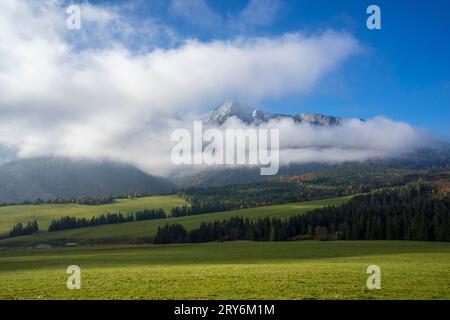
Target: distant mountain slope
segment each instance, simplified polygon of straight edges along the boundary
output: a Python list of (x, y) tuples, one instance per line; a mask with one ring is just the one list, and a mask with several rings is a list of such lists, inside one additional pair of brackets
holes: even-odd
[[(281, 166), (277, 176), (294, 176), (312, 173), (323, 172), (331, 173), (334, 172), (344, 172), (359, 171), (363, 173), (374, 172), (381, 174), (389, 172), (393, 169), (410, 170), (450, 170), (450, 147), (445, 144), (431, 148), (421, 149), (400, 158), (382, 159), (375, 159), (362, 162), (348, 162), (331, 164), (323, 163), (316, 163), (294, 164)], [(174, 176), (171, 178), (183, 187), (196, 186), (200, 186), (205, 187), (252, 183), (269, 180), (275, 178), (272, 176), (261, 176), (259, 168), (241, 167), (237, 168), (213, 168), (201, 171), (191, 175), (180, 176)]]
[(294, 115), (278, 114), (260, 111), (256, 109), (246, 106), (235, 100), (227, 100), (223, 105), (208, 113), (204, 116), (202, 120), (210, 124), (221, 125), (232, 116), (236, 117), (245, 123), (250, 124), (259, 124), (274, 119), (290, 118), (299, 123), (307, 123), (315, 125), (323, 125), (327, 126), (338, 125), (342, 123), (342, 119), (338, 117), (309, 113), (301, 113)]
[(84, 196), (92, 197), (112, 194), (114, 195), (132, 192), (153, 194), (158, 193), (166, 193), (172, 191), (173, 185), (166, 179), (149, 175), (132, 166), (105, 162), (75, 161), (64, 159), (42, 158), (35, 158), (15, 161), (0, 165), (0, 203), (8, 203), (28, 201), (39, 199), (51, 199), (59, 197), (70, 198)]
[[(197, 172), (193, 172), (189, 174), (180, 172), (171, 176), (172, 180), (182, 187), (186, 187), (197, 186), (202, 187), (219, 186), (239, 184), (244, 184), (270, 180), (274, 178), (274, 176), (261, 176), (259, 168), (243, 167), (231, 168), (218, 167), (214, 168), (206, 169)], [(334, 166), (329, 164), (313, 163), (309, 163), (307, 164), (282, 166), (277, 176), (286, 175), (294, 175), (305, 174), (333, 168)]]

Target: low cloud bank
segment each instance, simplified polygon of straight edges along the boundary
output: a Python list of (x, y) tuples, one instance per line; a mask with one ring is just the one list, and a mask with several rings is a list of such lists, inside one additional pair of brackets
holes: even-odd
[[(350, 161), (364, 161), (372, 159), (382, 159), (402, 157), (418, 149), (432, 145), (433, 138), (425, 131), (403, 122), (397, 122), (380, 116), (366, 121), (355, 119), (344, 120), (341, 125), (333, 126), (317, 126), (306, 123), (296, 123), (292, 119), (272, 120), (265, 124), (260, 125), (261, 128), (274, 129), (279, 129), (280, 135), (280, 163), (284, 165), (294, 163), (307, 163), (312, 162), (335, 163)], [(230, 128), (238, 127), (244, 129), (256, 127), (247, 125), (235, 118), (227, 121), (224, 126)]]

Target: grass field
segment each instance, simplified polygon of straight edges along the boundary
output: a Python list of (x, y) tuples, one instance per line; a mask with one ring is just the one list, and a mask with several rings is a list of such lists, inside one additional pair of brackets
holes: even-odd
[[(332, 242), (301, 241), (297, 242), (238, 242), (174, 245), (108, 246), (44, 249), (0, 249), (0, 299), (308, 299), (450, 299), (450, 243), (440, 243), (396, 241), (338, 241)], [(81, 290), (66, 289), (66, 267), (74, 264), (81, 267)], [(381, 267), (381, 290), (370, 290), (366, 289), (367, 267), (373, 263)]]
[(37, 220), (41, 230), (46, 230), (52, 219), (64, 216), (68, 216), (85, 217), (89, 218), (103, 214), (109, 213), (126, 212), (148, 208), (162, 208), (168, 211), (175, 206), (181, 206), (187, 203), (184, 199), (176, 195), (165, 195), (161, 196), (155, 196), (131, 199), (117, 199), (111, 204), (93, 206), (73, 204), (53, 204), (31, 205), (21, 205), (0, 207), (0, 234), (8, 232), (12, 226), (20, 222), (25, 223), (33, 220)]
[(251, 219), (258, 219), (264, 217), (274, 217), (285, 218), (297, 214), (328, 205), (336, 205), (344, 202), (350, 199), (350, 197), (342, 197), (329, 199), (303, 202), (237, 210), (192, 216), (142, 221), (120, 224), (106, 225), (54, 232), (43, 232), (30, 236), (25, 236), (6, 239), (0, 241), (0, 246), (23, 245), (28, 245), (45, 242), (56, 244), (63, 244), (67, 242), (86, 243), (137, 243), (147, 241), (156, 234), (157, 227), (169, 223), (179, 223), (183, 225), (188, 229), (198, 226), (203, 221), (215, 221), (235, 216), (242, 216)]

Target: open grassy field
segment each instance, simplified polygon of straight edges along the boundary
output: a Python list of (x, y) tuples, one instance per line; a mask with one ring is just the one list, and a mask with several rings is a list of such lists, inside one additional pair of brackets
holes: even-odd
[(278, 205), (237, 210), (207, 214), (172, 218), (141, 221), (121, 224), (105, 225), (54, 232), (48, 232), (44, 231), (34, 235), (11, 238), (0, 241), (0, 246), (21, 245), (27, 245), (45, 242), (59, 244), (63, 244), (67, 242), (86, 243), (135, 243), (147, 241), (156, 234), (157, 227), (169, 223), (179, 223), (183, 225), (188, 229), (198, 226), (203, 221), (215, 221), (237, 216), (242, 216), (251, 219), (257, 219), (265, 217), (274, 217), (285, 218), (297, 214), (328, 205), (337, 205), (349, 200), (350, 197), (336, 198)]
[[(411, 242), (405, 241), (339, 241), (331, 242), (302, 241), (298, 242), (235, 242), (175, 245), (103, 246), (45, 249), (0, 249), (0, 299), (202, 299), (450, 299), (450, 243)], [(81, 290), (66, 289), (66, 267), (74, 264), (81, 267)], [(366, 288), (367, 266), (377, 264), (381, 269), (381, 290), (370, 290)]]
[(64, 216), (90, 217), (108, 213), (114, 213), (121, 212), (125, 213), (135, 210), (141, 210), (147, 208), (162, 208), (168, 211), (175, 206), (182, 206), (187, 203), (184, 199), (176, 195), (164, 195), (162, 196), (154, 196), (131, 199), (116, 199), (112, 204), (98, 205), (93, 206), (73, 204), (53, 204), (31, 205), (20, 205), (0, 207), (0, 234), (8, 232), (12, 226), (20, 222), (25, 223), (33, 220), (37, 220), (41, 230), (46, 230), (52, 219), (58, 218)]

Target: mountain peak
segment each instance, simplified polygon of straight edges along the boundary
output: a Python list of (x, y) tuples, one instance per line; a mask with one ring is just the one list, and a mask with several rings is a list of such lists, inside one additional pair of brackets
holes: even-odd
[(238, 118), (242, 121), (248, 123), (253, 123), (253, 117), (254, 113), (258, 111), (240, 103), (240, 102), (234, 99), (230, 99), (225, 101), (221, 106), (219, 106), (214, 110), (208, 113), (204, 117), (204, 121), (210, 123), (217, 124), (221, 125), (229, 118), (234, 116)]
[(338, 125), (342, 123), (342, 118), (320, 114), (306, 113), (303, 112), (298, 115), (300, 122), (306, 122), (318, 125)]
[(231, 114), (249, 113), (253, 111), (250, 107), (243, 105), (238, 101), (234, 99), (229, 99), (231, 100), (226, 100), (221, 106), (217, 107), (215, 111), (222, 111)]
[(323, 125), (327, 126), (338, 125), (342, 123), (342, 119), (338, 117), (309, 113), (300, 113), (297, 115), (293, 115), (277, 114), (261, 111), (242, 104), (235, 99), (229, 99), (212, 111), (209, 112), (201, 119), (209, 124), (221, 125), (230, 118), (234, 116), (243, 122), (249, 124), (259, 124), (274, 119), (290, 118), (297, 122), (309, 123), (315, 125)]

